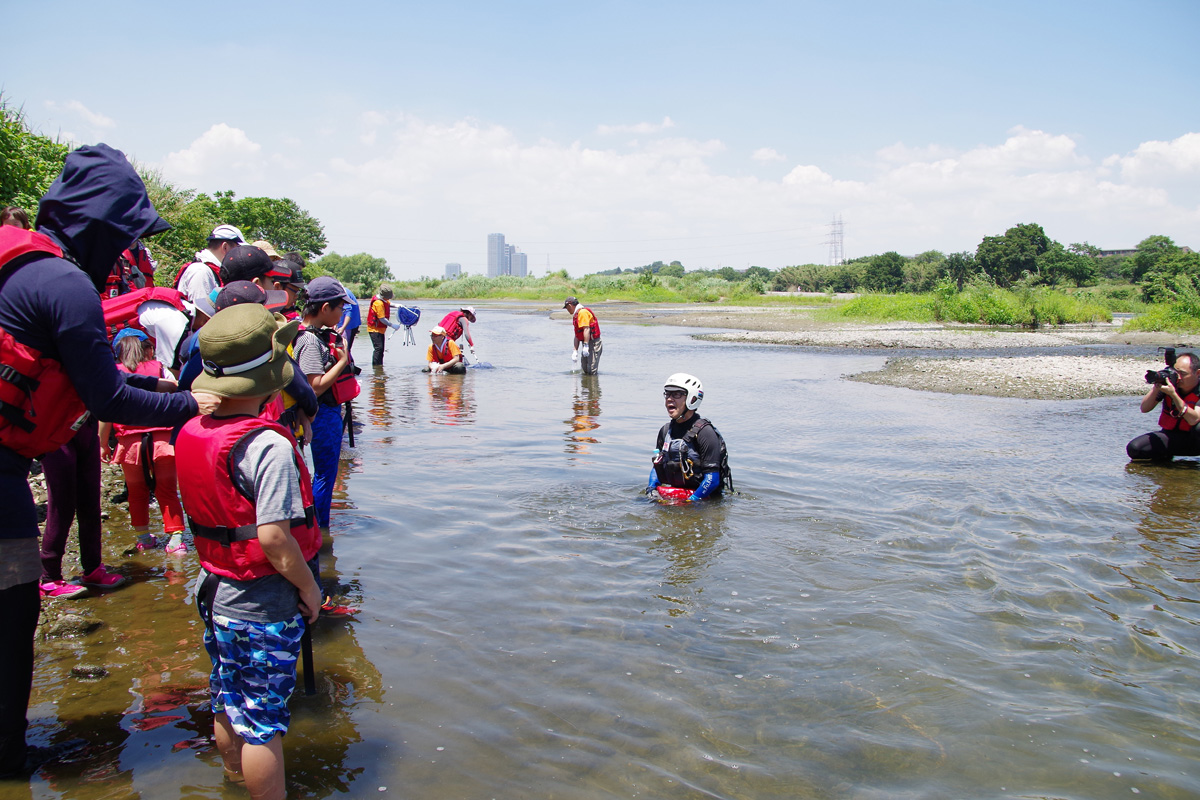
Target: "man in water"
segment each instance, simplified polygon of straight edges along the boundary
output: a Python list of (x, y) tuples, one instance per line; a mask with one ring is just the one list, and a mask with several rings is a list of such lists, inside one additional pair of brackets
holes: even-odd
[(470, 331), (470, 324), (476, 321), (475, 311), (473, 307), (465, 306), (456, 311), (449, 312), (438, 325), (445, 329), (447, 338), (459, 344), (460, 352), (462, 348), (461, 340), (465, 339), (466, 345), (470, 352), (473, 361), (477, 362), (473, 341)]
[(1176, 357), (1173, 367), (1178, 377), (1152, 385), (1141, 400), (1140, 409), (1146, 414), (1162, 403), (1159, 420), (1160, 431), (1147, 433), (1137, 437), (1127, 444), (1127, 454), (1131, 460), (1169, 461), (1175, 456), (1200, 456), (1200, 437), (1196, 428), (1200, 421), (1200, 411), (1195, 408), (1200, 396), (1200, 357), (1189, 351)]
[(733, 489), (725, 442), (711, 422), (695, 413), (703, 398), (702, 384), (696, 377), (682, 372), (670, 376), (664, 385), (665, 406), (670, 419), (659, 431), (646, 493), (654, 494), (660, 485), (691, 491), (680, 499), (687, 503), (719, 495), (726, 484)]
[(597, 373), (599, 360), (603, 349), (598, 321), (590, 308), (580, 306), (576, 297), (572, 296), (565, 299), (564, 308), (571, 314), (574, 333), (574, 347), (573, 360), (580, 360), (583, 372), (590, 375)]

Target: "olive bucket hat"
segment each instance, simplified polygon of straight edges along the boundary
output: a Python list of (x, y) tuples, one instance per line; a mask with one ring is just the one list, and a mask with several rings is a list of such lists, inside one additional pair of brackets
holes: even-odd
[(194, 389), (226, 397), (244, 397), (267, 396), (285, 387), (293, 378), (293, 370), (286, 349), (297, 333), (301, 320), (285, 321), (257, 303), (248, 303), (229, 307), (217, 312), (201, 330), (199, 340), (203, 371), (193, 382)]

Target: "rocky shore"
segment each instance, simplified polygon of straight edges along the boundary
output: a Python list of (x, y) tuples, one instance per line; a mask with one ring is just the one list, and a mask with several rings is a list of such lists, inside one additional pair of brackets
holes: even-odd
[[(831, 323), (812, 318), (811, 309), (793, 308), (724, 306), (646, 306), (616, 302), (594, 308), (603, 319), (633, 323), (724, 329), (718, 332), (697, 334), (697, 338), (715, 341), (888, 351), (947, 351), (947, 355), (898, 356), (888, 360), (881, 370), (847, 376), (850, 380), (928, 391), (1051, 400), (1065, 400), (1107, 396), (1140, 396), (1146, 389), (1141, 377), (1146, 370), (1162, 368), (1161, 358), (1154, 348), (1169, 345), (1186, 350), (1190, 345), (1161, 334), (1122, 331), (1120, 324), (1072, 325), (1034, 330), (1000, 330), (953, 324), (894, 322), (882, 324)], [(1103, 345), (1106, 352), (1101, 355), (1080, 347), (1078, 354), (1029, 355), (1029, 349), (1059, 350), (1084, 345)], [(997, 350), (1021, 351), (1011, 356), (995, 356)], [(1127, 349), (1130, 354), (1112, 354), (1113, 349)], [(971, 350), (988, 351), (980, 356), (969, 355)]]

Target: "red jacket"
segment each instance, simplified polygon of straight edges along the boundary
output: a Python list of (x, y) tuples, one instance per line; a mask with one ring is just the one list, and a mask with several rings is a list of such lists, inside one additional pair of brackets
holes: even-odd
[(305, 516), (291, 520), (290, 530), (306, 561), (314, 557), (322, 541), (316, 524), (311, 479), (291, 432), (278, 424), (247, 416), (217, 419), (210, 416), (198, 416), (188, 421), (179, 432), (175, 445), (176, 463), (181, 498), (189, 519), (201, 563), (208, 572), (238, 580), (247, 580), (277, 573), (262, 549), (258, 539), (256, 510), (253, 501), (241, 493), (233, 479), (232, 451), (241, 440), (264, 429), (274, 430), (291, 443), (297, 468)]

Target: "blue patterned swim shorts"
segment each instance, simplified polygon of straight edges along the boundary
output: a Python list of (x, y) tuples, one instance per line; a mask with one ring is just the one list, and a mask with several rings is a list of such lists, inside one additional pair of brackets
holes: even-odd
[(204, 632), (204, 645), (213, 663), (210, 682), (213, 712), (226, 712), (234, 731), (247, 743), (259, 745), (268, 743), (276, 733), (286, 733), (290, 720), (288, 701), (295, 687), (297, 666), (305, 625), (300, 614), (284, 622), (262, 623), (229, 618), (213, 613), (213, 628)]

